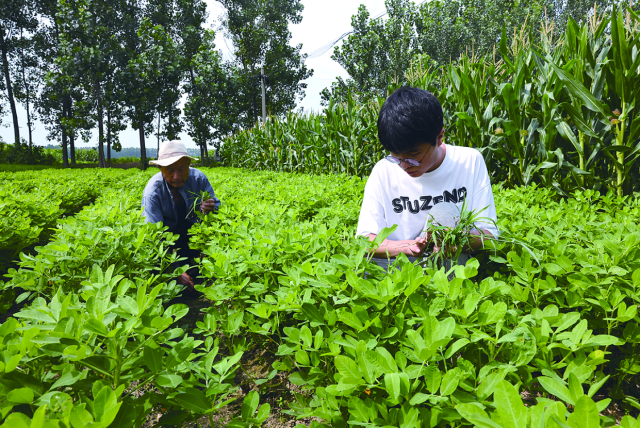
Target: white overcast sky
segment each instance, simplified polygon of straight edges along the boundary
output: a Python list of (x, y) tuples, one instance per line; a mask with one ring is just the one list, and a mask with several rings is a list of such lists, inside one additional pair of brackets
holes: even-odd
[[(302, 53), (308, 53), (333, 40), (351, 29), (351, 18), (357, 11), (360, 4), (366, 5), (372, 17), (385, 11), (384, 0), (301, 0), (304, 6), (303, 19), (299, 25), (290, 25), (292, 45), (303, 44)], [(331, 59), (332, 49), (320, 57), (307, 61), (307, 67), (314, 70), (313, 76), (305, 81), (308, 85), (305, 98), (297, 105), (308, 111), (317, 111), (321, 109), (319, 92), (333, 82), (337, 76), (348, 77), (346, 71), (337, 63)], [(9, 106), (7, 102), (4, 109), (6, 113), (0, 126), (0, 137), (7, 142), (13, 142), (14, 136), (12, 120)], [(209, 25), (218, 28), (219, 18), (225, 9), (215, 0), (205, 0), (209, 14)], [(123, 147), (139, 147), (139, 134), (130, 127), (120, 133), (120, 140)], [(58, 144), (60, 143), (46, 141), (47, 132), (42, 123), (36, 123), (33, 137), (34, 143), (39, 145)], [(18, 104), (18, 114), (21, 138), (28, 139), (28, 131), (26, 127), (26, 111)], [(91, 140), (87, 143), (78, 140), (75, 147), (93, 147), (97, 145), (97, 130), (93, 129)], [(215, 43), (225, 58), (229, 58), (229, 52), (219, 32)], [(197, 147), (185, 132), (180, 135), (180, 139), (186, 143), (188, 147)], [(146, 138), (147, 147), (156, 147), (157, 140), (155, 135), (151, 135)]]

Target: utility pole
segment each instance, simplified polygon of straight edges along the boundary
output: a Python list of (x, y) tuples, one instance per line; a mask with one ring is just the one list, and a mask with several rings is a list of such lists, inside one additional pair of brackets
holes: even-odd
[(266, 121), (266, 111), (265, 90), (265, 80), (264, 69), (262, 66), (261, 71), (261, 82), (262, 102), (262, 119), (263, 125)]

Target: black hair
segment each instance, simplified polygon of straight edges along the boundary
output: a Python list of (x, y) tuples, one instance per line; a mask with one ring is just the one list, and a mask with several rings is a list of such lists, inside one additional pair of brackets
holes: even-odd
[(435, 146), (437, 138), (443, 128), (443, 115), (442, 108), (437, 98), (430, 92), (417, 88), (403, 86), (394, 91), (385, 101), (380, 111), (377, 122), (378, 128), (378, 137), (380, 142), (387, 151), (397, 153), (406, 153), (414, 150), (421, 144), (428, 143)]

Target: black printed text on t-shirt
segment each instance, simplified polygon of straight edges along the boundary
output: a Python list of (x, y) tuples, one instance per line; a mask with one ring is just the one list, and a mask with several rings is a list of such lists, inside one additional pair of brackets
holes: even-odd
[(421, 196), (420, 198), (412, 201), (409, 197), (401, 196), (398, 198), (394, 198), (391, 202), (393, 206), (393, 212), (400, 213), (406, 210), (415, 215), (421, 211), (428, 211), (436, 204), (442, 202), (451, 202), (456, 203), (463, 202), (467, 193), (466, 187), (461, 187), (450, 192), (445, 190), (442, 195), (434, 196)]

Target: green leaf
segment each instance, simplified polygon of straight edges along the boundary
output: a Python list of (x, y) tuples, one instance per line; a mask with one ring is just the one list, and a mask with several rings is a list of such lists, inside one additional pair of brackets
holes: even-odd
[(406, 405), (406, 402), (401, 409), (401, 416), (400, 420), (401, 420), (400, 428), (419, 428), (418, 420), (420, 415), (418, 409), (414, 407)]
[(168, 373), (169, 372), (163, 372), (158, 375), (156, 379), (156, 384), (161, 387), (166, 388), (174, 388), (181, 384), (183, 380), (180, 376)]
[(271, 408), (269, 403), (263, 403), (265, 404), (261, 405), (255, 418), (257, 420), (258, 424), (262, 424), (268, 418), (270, 414)]
[(640, 287), (640, 268), (636, 268), (638, 269), (635, 269), (632, 275), (632, 283), (634, 288), (636, 288)]
[(459, 414), (473, 424), (478, 427), (487, 428), (507, 428), (506, 426), (504, 427), (498, 424), (489, 418), (487, 414), (481, 408), (474, 404), (470, 403), (466, 403), (462, 404), (459, 404), (455, 407)]
[(82, 373), (74, 370), (71, 371), (64, 374), (51, 386), (50, 390), (53, 390), (62, 386), (69, 386), (74, 384), (82, 377)]
[(504, 379), (508, 371), (501, 369), (492, 373), (484, 378), (479, 386), (476, 391), (479, 400), (484, 400), (488, 398), (492, 394), (493, 394), (498, 383)]
[(558, 131), (563, 138), (571, 143), (578, 154), (582, 155), (583, 151), (578, 141), (578, 139), (573, 132), (573, 131), (567, 123), (561, 120), (556, 123), (556, 127)]
[(22, 354), (14, 354), (9, 360), (4, 368), (4, 373), (9, 373), (16, 369), (22, 358)]
[[(372, 361), (375, 361), (377, 364), (377, 355), (374, 351), (366, 350), (364, 352), (356, 352), (357, 358), (357, 363), (360, 370), (364, 378), (367, 383), (371, 384), (375, 383), (378, 375), (378, 371), (376, 367)], [(362, 341), (363, 345), (365, 343)]]
[(6, 397), (7, 401), (11, 403), (18, 404), (29, 404), (33, 402), (34, 397), (34, 393), (32, 389), (24, 387), (25, 388), (19, 388), (9, 391)]
[(592, 398), (603, 385), (609, 379), (610, 375), (607, 375), (594, 384), (590, 386), (589, 390), (587, 395)]
[(308, 347), (312, 347), (313, 337), (311, 331), (308, 326), (304, 325), (300, 330), (300, 338), (302, 339), (304, 346)]
[(156, 349), (150, 347), (150, 346), (144, 345), (143, 355), (145, 363), (148, 367), (153, 373), (157, 373), (163, 368), (162, 361), (162, 357), (163, 351)]
[(608, 406), (611, 402), (612, 401), (610, 398), (606, 398), (595, 403), (598, 411), (598, 413), (602, 413)]
[(396, 373), (398, 370), (394, 357), (383, 347), (379, 347), (375, 349), (379, 357), (377, 359), (378, 363), (383, 370), (383, 372), (391, 372)]
[(184, 392), (176, 395), (176, 400), (185, 408), (194, 412), (202, 414), (207, 413), (211, 406), (208, 400), (203, 392), (195, 388), (186, 388)]
[(575, 403), (572, 399), (570, 395), (571, 395), (568, 389), (564, 384), (557, 380), (549, 377), (542, 376), (537, 378), (537, 379), (545, 390), (549, 393), (572, 405)]
[(30, 428), (31, 424), (31, 420), (25, 415), (21, 413), (12, 413), (7, 416), (2, 427), (11, 428)]
[(600, 102), (585, 88), (583, 84), (567, 73), (562, 69), (556, 65), (553, 59), (550, 55), (547, 55), (546, 60), (553, 69), (560, 79), (565, 85), (570, 94), (580, 99), (588, 109), (600, 114), (601, 118), (606, 118), (607, 116)]
[(114, 420), (122, 403), (117, 401), (117, 398), (115, 393), (110, 386), (104, 386), (99, 392), (95, 398), (93, 405), (93, 411), (96, 421), (104, 423), (107, 426)]
[(440, 386), (442, 374), (436, 365), (429, 365), (425, 370), (425, 383), (428, 390), (431, 394), (436, 394)]
[(39, 311), (30, 309), (22, 310), (14, 315), (18, 318), (23, 318), (30, 319), (36, 321), (40, 321), (46, 323), (51, 323), (55, 324), (54, 318), (49, 315)]
[(586, 319), (583, 319), (573, 328), (570, 340), (575, 344), (580, 344), (583, 336), (587, 329), (588, 323)]
[(95, 296), (94, 306), (98, 319), (102, 320), (103, 315), (107, 313), (111, 302), (110, 303), (111, 295), (111, 291), (112, 287), (108, 286), (102, 286), (98, 291)]
[(97, 335), (106, 336), (108, 335), (108, 331), (105, 326), (102, 322), (95, 318), (91, 318), (82, 325), (85, 330)]
[(308, 319), (312, 322), (312, 327), (319, 325), (324, 325), (325, 322), (323, 317), (315, 306), (309, 303), (303, 303), (301, 308), (303, 313), (306, 317)]
[(428, 399), (432, 396), (427, 394), (421, 393), (416, 393), (411, 399), (409, 403), (413, 406), (416, 406), (421, 404), (428, 400)]
[(585, 134), (589, 136), (596, 137), (594, 132), (588, 122), (584, 120), (582, 112), (569, 103), (562, 103), (559, 107), (565, 110), (569, 115), (571, 119), (576, 125), (577, 128)]
[(363, 402), (360, 398), (356, 397), (351, 397), (348, 402), (348, 408), (350, 416), (356, 420), (360, 422), (365, 422), (365, 423), (369, 421), (369, 414), (367, 409)]
[(506, 313), (507, 309), (507, 305), (503, 302), (499, 302), (494, 305), (491, 301), (487, 300), (480, 307), (478, 313), (478, 323), (483, 325), (496, 323), (498, 320), (503, 319)]
[(386, 391), (390, 396), (393, 401), (397, 401), (399, 399), (401, 392), (401, 381), (399, 373), (387, 373), (384, 377)]
[(592, 345), (601, 346), (608, 346), (613, 345), (617, 343), (621, 340), (615, 336), (607, 335), (598, 335), (596, 336), (592, 336), (584, 346), (594, 346)]
[(301, 365), (305, 366), (309, 366), (310, 365), (310, 361), (308, 353), (304, 350), (300, 349), (300, 350), (296, 351), (295, 356), (296, 362)]
[(459, 381), (459, 375), (460, 369), (456, 367), (456, 368), (450, 370), (443, 376), (442, 380), (441, 387), (440, 386), (442, 396), (447, 396), (453, 393), (456, 389), (458, 385)]
[(138, 315), (139, 311), (138, 305), (135, 299), (130, 296), (119, 296), (117, 300), (117, 304), (124, 310), (129, 313), (135, 316)]
[(582, 385), (574, 373), (570, 373), (569, 378), (569, 389), (571, 398), (576, 402), (578, 398), (585, 394)]
[(321, 346), (323, 342), (323, 338), (324, 334), (322, 330), (320, 329), (319, 329), (316, 334), (314, 338), (314, 340), (313, 347), (318, 350)]
[(506, 426), (516, 428), (527, 428), (527, 411), (517, 390), (515, 387), (505, 380), (501, 380), (496, 386), (494, 393), (494, 404), (496, 407), (502, 423)]
[(628, 415), (622, 418), (620, 425), (621, 428), (639, 428), (639, 425), (637, 421), (632, 417)]
[(576, 401), (574, 411), (567, 420), (569, 425), (576, 428), (600, 428), (600, 419), (598, 410), (594, 401), (589, 396), (583, 395)]
[(361, 379), (362, 375), (357, 365), (353, 360), (348, 357), (340, 355), (335, 358), (335, 366), (339, 373), (345, 376), (350, 376), (357, 379)]
[(579, 313), (573, 312), (571, 313), (567, 313), (563, 315), (558, 326), (556, 330), (556, 334), (562, 331), (567, 329), (576, 323), (580, 318), (580, 317)]
[(70, 417), (70, 421), (73, 427), (74, 428), (81, 428), (85, 427), (94, 422), (93, 416), (86, 409), (86, 403), (81, 403), (73, 406), (71, 410)]
[(251, 391), (244, 399), (242, 404), (241, 413), (242, 419), (246, 421), (249, 418), (253, 417), (258, 407), (259, 403), (259, 393), (256, 391)]
[(227, 330), (232, 334), (237, 334), (242, 324), (244, 317), (244, 311), (238, 311), (230, 315), (227, 319)]
[(30, 428), (42, 428), (44, 425), (47, 405), (43, 404), (35, 411), (32, 419)]

